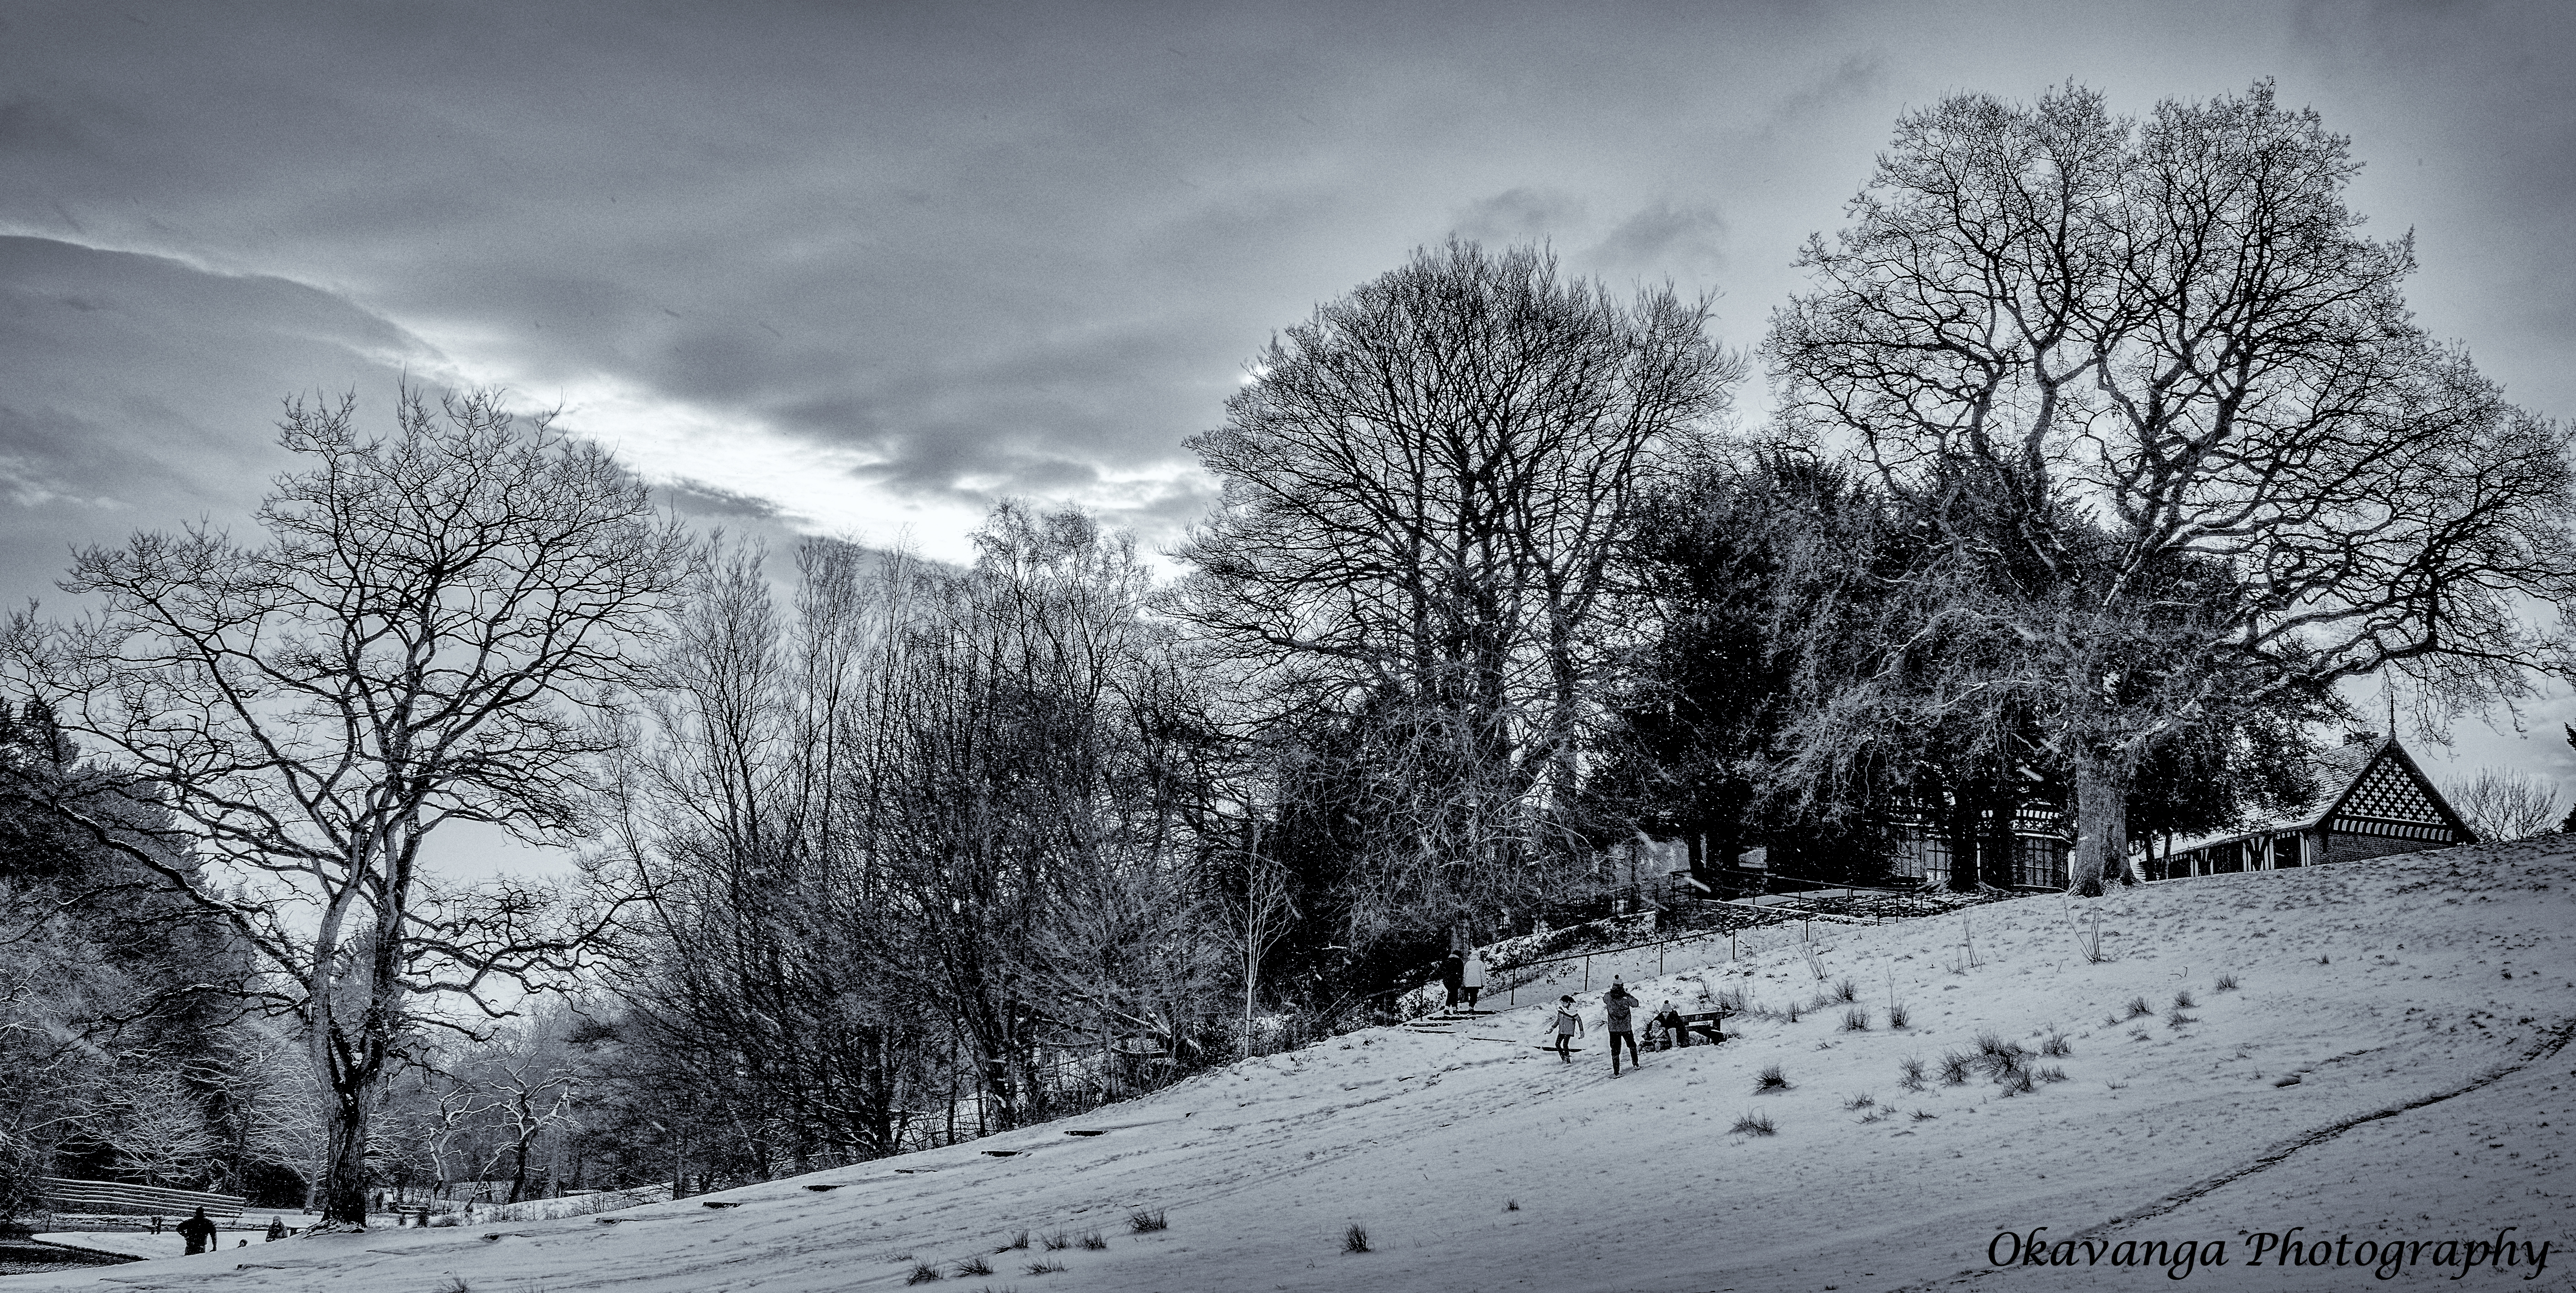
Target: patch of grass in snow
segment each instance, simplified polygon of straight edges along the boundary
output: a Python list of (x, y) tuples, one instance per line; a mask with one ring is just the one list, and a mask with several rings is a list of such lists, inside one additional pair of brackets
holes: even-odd
[(2240, 986), (2237, 977), (2230, 972), (2219, 976), (2214, 984), (2214, 990), (2219, 992), (2236, 991)]
[(1859, 1111), (1873, 1107), (1877, 1103), (1872, 1096), (1864, 1094), (1845, 1102), (1842, 1107), (1846, 1111)]
[(1016, 1233), (1013, 1239), (1008, 1243), (994, 1250), (997, 1255), (1017, 1250), (1024, 1250), (1028, 1248), (1030, 1243), (1030, 1233), (1025, 1230)]
[(1060, 1251), (1071, 1247), (1074, 1243), (1069, 1237), (1060, 1232), (1046, 1236), (1041, 1242), (1045, 1251)]
[(2140, 995), (2132, 998), (2127, 1006), (2127, 1018), (2135, 1018), (2155, 1015), (2155, 1011), (2144, 996)]
[(1927, 1121), (1936, 1120), (1938, 1116), (1921, 1109), (1916, 1109), (1910, 1115), (1910, 1120), (1917, 1123)]
[(1342, 1251), (1346, 1254), (1364, 1254), (1372, 1251), (1366, 1229), (1357, 1223), (1352, 1223), (1346, 1230)]
[(1888, 1024), (1891, 1029), (1902, 1029), (1908, 1027), (1910, 1020), (1910, 1011), (1901, 1003), (1891, 1005), (1888, 1011)]
[(1947, 1085), (1963, 1085), (1967, 1079), (1971, 1057), (1957, 1052), (1945, 1051), (1941, 1063), (1941, 1079)]
[(2071, 1055), (2072, 1051), (2071, 1045), (2063, 1033), (2052, 1030), (2046, 1041), (2042, 1045), (2040, 1052), (2044, 1057), (2061, 1058)]
[(1077, 1242), (1077, 1246), (1086, 1250), (1104, 1250), (1108, 1248), (1108, 1243), (1101, 1233), (1095, 1230), (1084, 1235)]
[(1730, 1129), (1730, 1134), (1772, 1136), (1777, 1134), (1776, 1126), (1768, 1114), (1748, 1114), (1738, 1118)]
[(1061, 1273), (1069, 1269), (1064, 1263), (1055, 1259), (1047, 1259), (1030, 1263), (1025, 1268), (1025, 1273), (1032, 1276)]
[(1132, 1233), (1140, 1234), (1163, 1231), (1169, 1227), (1165, 1213), (1160, 1210), (1149, 1212), (1140, 1208), (1130, 1213), (1126, 1221)]
[(1851, 1003), (1857, 1001), (1857, 988), (1853, 980), (1847, 978), (1838, 981), (1834, 988), (1834, 1000), (1844, 1003)]
[(1920, 1056), (1909, 1056), (1900, 1063), (1900, 1086), (1909, 1091), (1921, 1091), (1924, 1087), (1926, 1063)]
[(2177, 992), (2173, 999), (2173, 1007), (2178, 1010), (2193, 1008), (2197, 1004), (2191, 993), (2188, 990)]
[(936, 1267), (926, 1263), (916, 1263), (912, 1270), (907, 1276), (905, 1282), (907, 1286), (937, 1281), (942, 1277)]
[(976, 1256), (954, 1263), (954, 1272), (959, 1278), (988, 1275), (993, 1274), (993, 1267), (981, 1256)]
[(1792, 1084), (1786, 1079), (1781, 1065), (1775, 1063), (1763, 1067), (1758, 1076), (1757, 1093), (1773, 1091), (1784, 1091), (1792, 1089)]
[(1850, 1032), (1867, 1031), (1869, 1027), (1869, 1013), (1865, 1008), (1855, 1007), (1845, 1012), (1840, 1027), (1842, 1031)]
[(2185, 1025), (2199, 1022), (2197, 1018), (2186, 1014), (2179, 1008), (2168, 1014), (2165, 1021), (2170, 1028), (2179, 1028)]

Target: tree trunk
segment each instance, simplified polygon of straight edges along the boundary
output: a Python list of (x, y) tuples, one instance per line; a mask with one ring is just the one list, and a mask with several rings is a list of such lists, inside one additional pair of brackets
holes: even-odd
[(369, 1075), (336, 1070), (331, 1076), (330, 1107), (321, 1188), (322, 1222), (341, 1222), (363, 1228), (367, 1224), (366, 1167), (369, 1116), (368, 1101)]
[(2132, 774), (2128, 770), (2104, 761), (2078, 758), (2073, 769), (2078, 832), (2071, 864), (2070, 889), (2079, 896), (2102, 896), (2105, 877), (2127, 878), (2126, 799)]

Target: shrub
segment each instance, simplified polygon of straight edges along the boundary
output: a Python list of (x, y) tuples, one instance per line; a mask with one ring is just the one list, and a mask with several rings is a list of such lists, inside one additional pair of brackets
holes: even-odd
[(939, 1271), (932, 1265), (925, 1263), (916, 1263), (905, 1282), (908, 1286), (937, 1281), (941, 1278)]
[(2041, 1047), (2040, 1053), (2046, 1057), (2059, 1058), (2071, 1055), (2071, 1045), (2063, 1033), (2053, 1031)]
[(1139, 1208), (1129, 1214), (1127, 1221), (1132, 1233), (1141, 1234), (1166, 1230), (1168, 1226), (1165, 1213), (1161, 1211), (1148, 1212)]
[(1363, 1226), (1353, 1222), (1346, 1230), (1342, 1251), (1346, 1254), (1363, 1254), (1372, 1251), (1367, 1232)]
[(2034, 1090), (2032, 1073), (2027, 1069), (2017, 1068), (2009, 1071), (2008, 1076), (1999, 1079), (2007, 1095), (2029, 1093)]
[(2127, 1018), (2135, 1018), (2146, 1016), (2151, 1016), (2156, 1013), (2143, 995), (2133, 997), (2127, 1006)]
[(2176, 992), (2173, 1002), (2174, 1008), (2178, 1010), (2193, 1008), (2197, 1004), (2191, 993), (2187, 991)]
[(1900, 1085), (1911, 1092), (1923, 1090), (1926, 1067), (1925, 1062), (1920, 1056), (1912, 1056), (1902, 1061), (1900, 1065)]
[(1966, 1055), (1955, 1052), (1945, 1051), (1941, 1061), (1941, 1078), (1946, 1085), (1963, 1085), (1967, 1079), (1971, 1058)]
[(1096, 1230), (1083, 1235), (1077, 1242), (1077, 1246), (1086, 1250), (1104, 1250), (1108, 1248), (1108, 1241)]
[(1851, 1003), (1857, 1001), (1857, 990), (1853, 980), (1847, 978), (1836, 982), (1834, 989), (1834, 1000), (1843, 1003)]
[(1034, 1276), (1063, 1272), (1068, 1269), (1060, 1260), (1047, 1259), (1028, 1264), (1025, 1268), (1025, 1273)]
[(2214, 984), (2214, 990), (2221, 992), (2233, 991), (2239, 988), (2239, 980), (2231, 973), (2219, 975)]
[(977, 1256), (962, 1260), (954, 1264), (954, 1273), (960, 1277), (967, 1277), (989, 1275), (993, 1273), (993, 1269), (983, 1257)]
[(1774, 1063), (1763, 1068), (1758, 1076), (1757, 1092), (1791, 1089), (1792, 1085), (1785, 1077), (1781, 1065)]
[(1850, 1032), (1865, 1031), (1869, 1030), (1869, 1015), (1865, 1008), (1855, 1007), (1845, 1012), (1840, 1027), (1842, 1031)]
[(1739, 1117), (1730, 1129), (1731, 1134), (1770, 1136), (1777, 1135), (1776, 1126), (1767, 1114), (1750, 1114)]

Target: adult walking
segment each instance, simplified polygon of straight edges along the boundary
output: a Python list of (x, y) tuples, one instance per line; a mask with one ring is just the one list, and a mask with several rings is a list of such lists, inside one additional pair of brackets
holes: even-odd
[(1571, 1064), (1570, 1049), (1573, 1039), (1583, 1031), (1583, 1023), (1572, 994), (1561, 996), (1559, 1005), (1552, 1021), (1553, 1028), (1556, 1036), (1556, 1049), (1563, 1063)]
[(1466, 953), (1461, 966), (1461, 988), (1467, 1008), (1475, 1010), (1485, 981), (1485, 968), (1479, 952), (1471, 947)]
[(1632, 1067), (1643, 1067), (1636, 1046), (1633, 1028), (1633, 1015), (1639, 1003), (1637, 998), (1631, 994), (1621, 980), (1614, 978), (1613, 985), (1603, 998), (1605, 1009), (1605, 1030), (1608, 1035), (1614, 1078), (1620, 1075), (1619, 1050), (1624, 1040)]
[(179, 1224), (176, 1231), (186, 1242), (186, 1254), (195, 1255), (207, 1252), (217, 1235), (217, 1227), (207, 1216), (204, 1207), (198, 1207), (189, 1219)]
[(1441, 975), (1446, 994), (1444, 1008), (1454, 1009), (1459, 1004), (1463, 986), (1464, 962), (1459, 953), (1453, 950), (1447, 954), (1441, 965)]

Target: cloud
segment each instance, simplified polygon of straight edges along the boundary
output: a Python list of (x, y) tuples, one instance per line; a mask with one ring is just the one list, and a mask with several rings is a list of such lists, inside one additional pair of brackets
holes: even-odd
[(1521, 243), (1545, 240), (1581, 225), (1586, 217), (1586, 203), (1574, 193), (1542, 187), (1516, 187), (1477, 201), (1456, 216), (1450, 230), (1458, 238), (1489, 243)]
[(1726, 222), (1712, 206), (1676, 206), (1668, 201), (1659, 201), (1626, 217), (1598, 242), (1575, 257), (1577, 264), (1594, 274), (1684, 277), (1713, 274), (1725, 265)]

